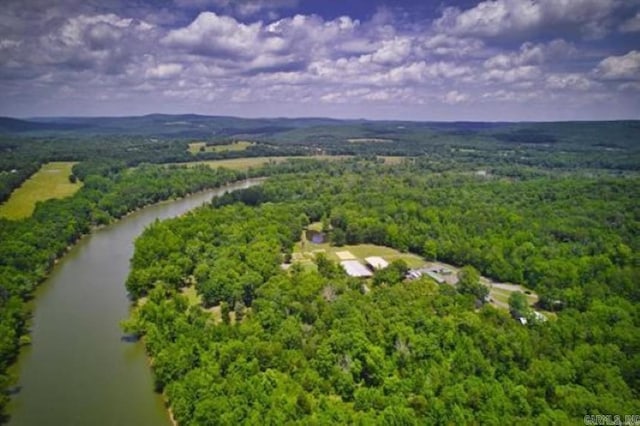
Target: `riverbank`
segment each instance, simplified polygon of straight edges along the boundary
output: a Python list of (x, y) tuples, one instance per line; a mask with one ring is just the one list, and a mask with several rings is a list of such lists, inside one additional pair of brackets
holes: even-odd
[[(51, 320), (42, 320), (40, 313), (42, 309), (42, 296), (47, 297), (51, 293), (55, 293), (52, 288), (67, 284), (48, 284), (43, 282), (50, 280), (56, 280), (61, 270), (65, 270), (82, 249), (79, 247), (93, 246), (96, 239), (101, 239), (105, 235), (112, 234), (124, 223), (138, 223), (149, 215), (149, 210), (167, 212), (160, 214), (159, 218), (166, 218), (182, 214), (210, 200), (212, 196), (220, 194), (226, 190), (238, 189), (249, 183), (261, 182), (264, 178), (247, 180), (243, 179), (235, 179), (216, 186), (198, 191), (194, 191), (177, 198), (165, 200), (132, 210), (107, 225), (92, 226), (89, 232), (80, 235), (74, 242), (66, 247), (49, 266), (36, 287), (28, 304), (29, 318), (23, 336), (32, 336), (32, 345), (22, 345), (15, 360), (11, 366), (12, 385), (21, 392), (11, 400), (10, 406), (15, 406), (12, 400), (23, 399), (20, 394), (26, 389), (23, 378), (24, 364), (24, 359), (34, 357), (33, 352), (38, 352), (41, 338), (37, 333), (40, 328)], [(109, 287), (115, 287), (118, 293), (114, 296), (121, 299), (124, 303), (124, 314), (113, 317), (112, 324), (115, 329), (112, 333), (117, 333), (116, 340), (119, 344), (122, 334), (119, 325), (119, 321), (126, 317), (129, 307), (129, 302), (123, 285), (128, 271), (129, 262), (132, 252), (132, 242), (137, 233), (126, 244), (131, 253), (121, 259), (125, 268), (122, 272), (122, 277), (119, 281), (110, 269), (116, 266), (107, 265), (102, 277), (88, 274), (88, 284), (105, 279), (103, 285)], [(91, 315), (99, 315), (101, 310), (106, 309), (101, 302), (97, 300), (95, 310), (86, 314), (90, 317), (86, 322), (92, 322)], [(78, 304), (85, 303), (75, 295), (70, 293), (66, 298), (75, 299)], [(83, 308), (75, 305), (70, 310), (70, 314)], [(77, 321), (72, 321), (66, 327), (74, 328)], [(55, 363), (55, 359), (44, 359), (44, 363)], [(142, 231), (149, 222), (141, 225), (138, 233)], [(144, 349), (140, 346), (137, 350), (144, 356)], [(189, 205), (189, 208), (181, 209), (175, 206)], [(72, 276), (68, 280), (75, 281), (76, 277)], [(152, 391), (151, 385), (144, 392)], [(66, 301), (59, 303), (58, 310)], [(13, 407), (9, 412), (13, 415)], [(119, 241), (114, 247), (123, 242)], [(85, 297), (92, 297), (89, 293)], [(196, 205), (192, 203), (197, 199)], [(73, 338), (83, 337), (78, 335)], [(98, 354), (97, 359), (102, 355)]]

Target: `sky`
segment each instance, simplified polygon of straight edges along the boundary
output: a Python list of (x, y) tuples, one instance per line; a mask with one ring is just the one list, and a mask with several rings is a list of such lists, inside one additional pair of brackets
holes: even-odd
[(157, 113), (189, 113), (251, 117), (321, 117), (450, 121), (530, 121), (640, 119), (640, 0), (441, 0), (41, 0), (2, 0), (0, 11), (0, 115), (16, 117), (55, 116), (118, 116)]

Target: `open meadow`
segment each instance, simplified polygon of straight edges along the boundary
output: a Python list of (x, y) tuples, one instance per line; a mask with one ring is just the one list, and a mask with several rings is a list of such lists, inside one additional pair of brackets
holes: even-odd
[[(190, 167), (197, 165), (204, 164), (214, 168), (223, 167), (235, 170), (246, 170), (250, 168), (260, 167), (271, 162), (276, 163), (280, 163), (290, 159), (302, 159), (317, 160), (336, 161), (353, 157), (348, 155), (316, 155), (318, 156), (295, 157), (285, 156), (263, 157), (251, 157), (217, 160), (201, 161), (197, 161), (185, 163), (176, 163), (186, 165)], [(407, 157), (397, 156), (380, 156), (384, 161), (386, 165), (396, 165), (401, 163)]]
[(15, 190), (7, 201), (0, 206), (0, 217), (16, 220), (28, 217), (33, 213), (37, 202), (45, 201), (49, 199), (58, 198), (64, 198), (72, 195), (82, 186), (81, 182), (71, 183), (69, 179), (74, 162), (51, 162), (42, 166), (39, 171), (26, 180), (20, 187)]
[(196, 142), (190, 143), (188, 148), (189, 152), (193, 154), (197, 154), (201, 152), (221, 152), (240, 151), (244, 151), (249, 147), (255, 145), (255, 142), (245, 141), (235, 141), (229, 144), (217, 145), (209, 145), (205, 142)]

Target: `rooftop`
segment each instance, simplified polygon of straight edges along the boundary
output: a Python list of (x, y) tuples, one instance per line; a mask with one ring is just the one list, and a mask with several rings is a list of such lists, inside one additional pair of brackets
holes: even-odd
[(340, 262), (340, 264), (349, 276), (356, 277), (369, 277), (373, 275), (371, 271), (365, 266), (357, 260), (347, 260)]
[(381, 269), (386, 268), (389, 264), (386, 260), (379, 256), (372, 256), (364, 258), (365, 262), (375, 269)]

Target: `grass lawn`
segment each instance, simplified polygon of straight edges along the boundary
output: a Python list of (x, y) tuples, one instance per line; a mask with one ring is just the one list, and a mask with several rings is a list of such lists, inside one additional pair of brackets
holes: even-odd
[[(331, 261), (339, 262), (340, 258), (336, 254), (336, 252), (348, 251), (356, 257), (359, 261), (364, 262), (364, 258), (371, 256), (379, 256), (390, 262), (397, 259), (402, 259), (412, 268), (417, 268), (425, 265), (425, 260), (421, 257), (417, 255), (409, 253), (403, 253), (392, 248), (370, 244), (347, 245), (338, 247), (330, 245), (329, 243), (315, 244), (308, 241), (304, 232), (302, 233), (301, 240), (294, 245), (293, 256), (293, 261), (301, 263), (303, 267), (311, 269), (315, 268), (313, 261), (315, 254), (320, 252), (325, 253)], [(320, 222), (312, 224), (307, 228), (317, 230), (321, 229)]]
[(382, 156), (378, 157), (384, 159), (384, 164), (387, 165), (396, 165), (400, 164), (405, 160), (412, 157), (394, 156)]
[(8, 200), (0, 206), (0, 217), (15, 220), (25, 218), (31, 216), (35, 208), (36, 202), (56, 198), (64, 198), (72, 195), (82, 186), (81, 182), (69, 183), (69, 176), (71, 173), (71, 169), (75, 162), (51, 162), (42, 166), (40, 170), (35, 173), (13, 192)]
[[(217, 152), (240, 151), (244, 151), (249, 147), (255, 145), (255, 142), (245, 141), (238, 141), (227, 144), (221, 145), (213, 145), (207, 146), (206, 142), (198, 142), (190, 143), (188, 149), (190, 153), (195, 154), (202, 152)], [(201, 149), (204, 148), (204, 151)]]
[[(289, 159), (303, 159), (318, 160), (333, 161), (347, 159), (353, 156), (334, 155), (336, 156), (324, 155), (318, 155), (316, 156), (289, 157), (285, 156), (265, 157), (251, 157), (231, 159), (189, 162), (185, 163), (172, 163), (172, 164), (192, 166), (201, 164), (205, 164), (211, 167), (224, 167), (235, 170), (245, 170), (265, 165), (271, 161), (277, 163), (285, 161)], [(391, 156), (383, 156), (386, 165), (395, 165), (400, 164), (405, 157)]]

